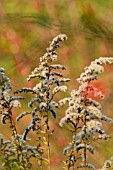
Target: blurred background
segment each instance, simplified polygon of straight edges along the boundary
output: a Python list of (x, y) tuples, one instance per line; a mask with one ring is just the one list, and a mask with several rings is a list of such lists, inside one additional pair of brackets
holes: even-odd
[[(102, 56), (107, 57), (113, 56), (113, 0), (106, 1), (106, 0), (42, 0), (1, 0), (0, 3), (0, 66), (5, 68), (7, 76), (9, 76), (12, 82), (13, 87), (13, 91), (25, 87), (33, 87), (36, 82), (27, 82), (27, 78), (33, 69), (38, 66), (39, 58), (43, 55), (51, 40), (59, 33), (64, 33), (68, 36), (68, 40), (64, 42), (64, 43), (59, 51), (59, 55), (58, 62), (66, 66), (68, 71), (64, 71), (64, 76), (72, 78), (68, 85), (70, 91), (78, 87), (76, 80), (83, 71), (85, 66), (89, 65), (91, 61)], [(63, 148), (71, 141), (71, 136), (68, 127), (62, 129), (59, 126), (60, 119), (64, 116), (66, 108), (64, 106), (64, 112), (57, 111), (58, 116), (56, 120), (52, 119), (51, 123), (55, 131), (51, 140), (53, 144), (52, 146), (51, 163), (54, 170), (59, 170), (64, 165), (61, 161), (66, 158), (62, 155)], [(112, 118), (113, 118), (113, 80), (113, 66), (105, 65), (105, 73), (100, 75), (98, 83), (94, 82), (95, 86), (102, 90), (105, 95), (105, 99), (101, 102), (103, 109), (103, 113)], [(113, 155), (113, 126), (104, 124), (105, 129), (107, 133), (112, 136), (112, 138), (108, 141), (99, 141), (94, 144), (95, 152), (95, 156), (90, 156), (90, 161), (95, 165), (97, 169), (103, 166), (104, 161)], [(17, 125), (20, 133), (22, 133), (28, 123), (29, 125), (30, 117), (25, 117), (29, 119), (22, 119)], [(0, 133), (4, 134), (4, 139), (10, 139), (10, 130), (5, 126), (0, 124)], [(14, 114), (14, 120), (18, 114), (27, 109), (26, 103), (30, 100), (27, 95), (26, 101), (22, 102), (23, 108), (21, 109), (15, 109)], [(64, 97), (67, 95), (62, 93), (58, 98)], [(35, 162), (34, 170), (35, 170), (37, 166)]]

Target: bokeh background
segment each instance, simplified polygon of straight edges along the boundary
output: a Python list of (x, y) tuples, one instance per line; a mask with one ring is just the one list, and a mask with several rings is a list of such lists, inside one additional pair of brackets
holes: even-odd
[[(70, 77), (71, 81), (68, 84), (70, 91), (78, 87), (76, 80), (83, 71), (84, 67), (90, 64), (91, 61), (102, 56), (113, 56), (113, 0), (105, 1), (107, 0), (35, 0), (1, 0), (0, 3), (0, 66), (5, 68), (7, 76), (9, 76), (12, 82), (14, 91), (23, 87), (32, 87), (37, 82), (27, 82), (27, 78), (30, 73), (39, 63), (39, 59), (45, 52), (45, 50), (48, 46), (50, 41), (59, 33), (64, 33), (68, 36), (68, 40), (64, 43), (59, 51), (59, 57), (58, 62), (66, 66), (68, 70), (64, 72), (65, 77)], [(52, 144), (51, 163), (53, 170), (59, 170), (63, 165), (61, 161), (66, 158), (62, 155), (63, 148), (71, 141), (71, 136), (68, 127), (63, 128), (59, 127), (59, 121), (64, 116), (66, 107), (63, 107), (64, 111), (57, 110), (57, 120), (51, 119), (51, 124), (55, 130), (53, 137), (51, 139)], [(94, 82), (95, 86), (102, 90), (105, 95), (105, 100), (100, 101), (102, 105), (104, 114), (113, 118), (113, 66), (106, 65), (104, 74), (100, 75), (98, 83)], [(97, 169), (103, 166), (104, 161), (113, 155), (113, 129), (113, 125), (106, 125), (106, 123), (102, 126), (104, 126), (108, 134), (112, 136), (112, 138), (108, 141), (99, 141), (94, 143), (95, 155), (90, 157), (90, 161), (95, 165)], [(21, 120), (17, 125), (20, 134), (26, 127), (31, 118), (27, 117)], [(15, 109), (14, 114), (14, 120), (18, 114), (28, 109), (26, 105), (29, 100), (30, 96), (26, 96), (26, 101), (22, 102), (22, 109)], [(10, 129), (0, 123), (0, 133), (4, 134), (4, 139), (10, 139)], [(56, 100), (65, 97), (67, 94), (60, 94)], [(38, 168), (35, 162), (34, 170)], [(34, 137), (31, 133), (30, 137)]]

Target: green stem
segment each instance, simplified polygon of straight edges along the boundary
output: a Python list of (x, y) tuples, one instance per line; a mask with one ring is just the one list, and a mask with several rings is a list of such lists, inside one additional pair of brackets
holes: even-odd
[[(74, 154), (75, 156), (75, 147), (76, 135), (78, 127), (79, 120), (76, 121), (76, 126), (74, 126), (74, 131), (72, 143), (72, 149), (70, 155), (70, 159)], [(68, 170), (70, 170), (70, 161), (68, 165)], [(75, 169), (74, 166), (75, 168), (75, 163), (73, 166), (73, 170)]]
[(50, 160), (51, 162), (51, 158), (50, 151), (51, 153), (50, 146), (50, 140), (49, 127), (49, 117), (48, 119), (49, 115), (48, 116), (49, 113), (47, 111), (47, 115), (46, 126), (48, 127), (46, 127), (47, 141), (47, 148), (48, 146), (47, 151), (48, 165), (48, 170), (51, 170), (51, 163)]
[[(85, 143), (84, 154), (84, 170), (86, 170), (86, 139), (85, 137), (84, 145)], [(85, 130), (84, 128), (85, 136), (86, 137), (86, 112), (83, 114), (85, 114), (84, 118), (84, 122)]]
[(19, 140), (18, 133), (16, 128), (15, 123), (12, 117), (12, 113), (10, 108), (8, 109), (9, 117), (9, 121), (11, 126), (12, 132), (12, 136), (14, 137), (14, 141), (12, 141), (16, 143), (15, 144), (17, 147), (17, 155), (18, 163), (21, 163), (24, 168), (25, 166), (24, 162), (26, 162), (24, 160), (22, 151), (20, 141)]
[(50, 138), (49, 133), (47, 137), (48, 143), (48, 170), (51, 170), (51, 166), (49, 165), (51, 165), (50, 160), (51, 156), (50, 155), (50, 144), (49, 140)]

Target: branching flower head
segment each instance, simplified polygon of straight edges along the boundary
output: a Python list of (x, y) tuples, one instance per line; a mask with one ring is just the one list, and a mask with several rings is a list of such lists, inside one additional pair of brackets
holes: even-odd
[[(93, 154), (95, 152), (91, 152), (88, 148), (92, 146), (88, 144), (92, 142), (91, 141), (99, 139), (108, 139), (110, 135), (107, 135), (103, 129), (101, 121), (105, 121), (109, 123), (113, 123), (113, 120), (104, 115), (103, 115), (100, 103), (93, 99), (88, 97), (91, 96), (103, 98), (104, 96), (99, 89), (98, 89), (92, 85), (91, 86), (91, 82), (98, 79), (98, 74), (102, 73), (104, 70), (104, 66), (103, 68), (102, 64), (110, 63), (109, 64), (113, 63), (113, 58), (110, 58), (102, 57), (92, 62), (90, 66), (85, 68), (85, 72), (81, 74), (79, 79), (78, 77), (77, 81), (81, 84), (77, 90), (72, 90), (72, 91), (69, 98), (64, 99), (61, 101), (59, 101), (59, 104), (66, 103), (66, 100), (69, 104), (68, 108), (64, 117), (65, 118), (62, 118), (60, 122), (60, 126), (62, 126), (67, 123), (72, 124), (73, 128), (73, 137), (72, 144), (69, 145), (69, 147), (65, 148), (65, 153), (70, 151), (70, 157), (74, 156), (79, 158), (80, 156), (84, 164), (80, 164), (79, 168), (82, 167), (88, 167), (92, 169), (96, 169), (90, 164), (90, 165), (86, 163), (87, 155), (86, 157), (87, 151), (88, 151)], [(76, 163), (71, 164), (71, 160), (69, 158), (68, 161), (68, 165), (67, 163), (68, 168), (75, 165)], [(81, 151), (83, 151), (83, 153), (81, 156)], [(78, 160), (76, 159), (75, 163)], [(79, 156), (79, 152), (80, 150), (80, 154)]]
[[(32, 111), (32, 115), (34, 119), (35, 113), (35, 112), (39, 111), (40, 112), (45, 112), (49, 111), (55, 118), (56, 116), (56, 114), (53, 108), (56, 107), (58, 108), (60, 105), (54, 101), (54, 102), (52, 101), (56, 93), (57, 93), (60, 91), (66, 92), (67, 88), (65, 85), (62, 85), (63, 82), (67, 82), (71, 79), (65, 78), (64, 79), (62, 73), (58, 72), (58, 70), (65, 70), (66, 68), (65, 66), (58, 64), (53, 64), (53, 62), (57, 60), (57, 54), (56, 50), (59, 46), (60, 48), (60, 42), (64, 41), (68, 37), (64, 34), (60, 34), (54, 38), (50, 44), (49, 48), (47, 48), (46, 52), (40, 59), (39, 67), (36, 67), (29, 76), (28, 81), (29, 81), (34, 78), (37, 78), (41, 81), (32, 88), (24, 88), (20, 90), (17, 91), (17, 93), (20, 92), (33, 92), (31, 93), (35, 94), (35, 98), (32, 98), (30, 102), (28, 104), (29, 107), (33, 107), (33, 104), (37, 102), (37, 107)], [(24, 115), (25, 117), (25, 113), (24, 111)], [(19, 117), (21, 117), (20, 114)], [(18, 117), (17, 119), (19, 120)], [(27, 112), (26, 113), (27, 115)]]
[(14, 106), (14, 108), (21, 107), (21, 105), (19, 101), (19, 100), (24, 99), (20, 96), (13, 96), (10, 94), (12, 90), (12, 86), (8, 77), (6, 75), (5, 77), (4, 69), (2, 68), (0, 68), (0, 112), (2, 115), (1, 119), (4, 124), (7, 119), (10, 120), (11, 116), (12, 116), (12, 112), (11, 111)]
[[(91, 64), (90, 66), (85, 68), (85, 72), (80, 75), (80, 79), (79, 77), (77, 80), (80, 84), (79, 88), (77, 90), (73, 90), (70, 95), (71, 95), (68, 99), (64, 99), (61, 101), (63, 102), (59, 101), (60, 104), (64, 102), (63, 101), (68, 101), (69, 103), (69, 107), (66, 112), (65, 118), (62, 119), (60, 123), (60, 125), (66, 123), (66, 119), (69, 120), (69, 118), (72, 118), (72, 115), (77, 116), (78, 118), (83, 116), (85, 111), (88, 113), (92, 114), (95, 117), (100, 117), (102, 120), (101, 108), (100, 104), (96, 101), (90, 98), (88, 98), (89, 94), (96, 95), (102, 98), (104, 97), (100, 90), (96, 88), (92, 85), (90, 85), (90, 82), (97, 79), (98, 74), (103, 72), (104, 70), (104, 66), (103, 68), (102, 64), (110, 63), (110, 65), (113, 61), (113, 58), (107, 58), (101, 57), (101, 58), (94, 60), (96, 61), (91, 62)], [(84, 109), (84, 105), (87, 105), (87, 109), (85, 110)], [(72, 122), (76, 124), (76, 122)], [(72, 119), (74, 120), (76, 120), (77, 119)]]
[(61, 70), (66, 70), (66, 67), (62, 65), (52, 63), (57, 60), (57, 53), (56, 48), (60, 47), (60, 43), (66, 39), (68, 37), (64, 34), (60, 34), (54, 38), (50, 44), (49, 48), (47, 48), (46, 53), (40, 58), (40, 62), (38, 67), (35, 68), (29, 76), (27, 80), (29, 81), (34, 78), (38, 78), (38, 83), (32, 88), (24, 88), (20, 90), (19, 89), (16, 93), (20, 92), (24, 92), (26, 93), (30, 92), (34, 95), (27, 105), (31, 108), (32, 108), (31, 112), (26, 111), (21, 114), (17, 117), (17, 121), (21, 119), (23, 117), (29, 114), (31, 115), (31, 121), (27, 128), (25, 130), (22, 136), (22, 139), (26, 141), (28, 133), (32, 130), (33, 131), (37, 134), (37, 146), (38, 152), (37, 150), (39, 164), (42, 165), (42, 162), (46, 160), (47, 163), (50, 162), (50, 158), (46, 159), (45, 160), (43, 154), (45, 153), (44, 146), (47, 145), (46, 148), (48, 148), (48, 153), (50, 145), (49, 142), (49, 137), (53, 132), (54, 130), (49, 127), (50, 115), (51, 114), (55, 119), (56, 117), (56, 112), (55, 108), (60, 108), (60, 104), (58, 102), (54, 101), (54, 97), (58, 92), (63, 91), (61, 92), (66, 92), (67, 88), (68, 87), (63, 84), (71, 80), (68, 78), (64, 78), (62, 72), (61, 74)]
[[(11, 83), (8, 77), (6, 75), (5, 77), (5, 72), (3, 68), (0, 68), (0, 107), (1, 121), (3, 124), (7, 124), (7, 122), (9, 123), (12, 133), (11, 140), (8, 140), (4, 141), (4, 139), (3, 139), (1, 134), (0, 136), (0, 156), (2, 157), (3, 161), (3, 165), (4, 167), (10, 169), (8, 168), (14, 169), (20, 166), (27, 170), (28, 169), (31, 167), (28, 157), (29, 156), (30, 156), (36, 152), (36, 148), (34, 148), (34, 151), (32, 146), (30, 151), (30, 149), (28, 149), (29, 146), (21, 139), (22, 137), (18, 134), (17, 129), (15, 124), (15, 120), (13, 120), (13, 118), (12, 114), (13, 108), (21, 107), (20, 100), (24, 98), (20, 96), (13, 96), (11, 95), (12, 87)], [(29, 150), (29, 154), (28, 155), (28, 150)]]
[(88, 83), (93, 80), (97, 80), (98, 76), (97, 78), (98, 74), (99, 74), (103, 72), (104, 72), (104, 66), (103, 68), (102, 64), (106, 64), (109, 63), (109, 64), (113, 63), (113, 58), (111, 57), (107, 58), (109, 57), (99, 57), (101, 58), (94, 60), (96, 61), (92, 61), (90, 66), (85, 68), (85, 72), (80, 75), (80, 76), (81, 77), (76, 80), (81, 84), (85, 83), (86, 81)]

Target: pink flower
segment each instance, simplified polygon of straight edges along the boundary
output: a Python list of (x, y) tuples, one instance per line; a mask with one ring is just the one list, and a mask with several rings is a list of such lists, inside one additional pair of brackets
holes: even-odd
[(106, 90), (106, 86), (100, 82), (94, 82), (90, 84), (86, 87), (86, 92), (85, 90), (86, 95), (88, 98), (92, 98), (96, 99), (99, 98), (103, 98), (104, 96), (105, 94), (106, 96), (107, 91)]

